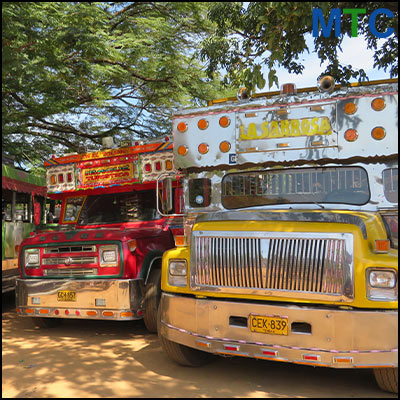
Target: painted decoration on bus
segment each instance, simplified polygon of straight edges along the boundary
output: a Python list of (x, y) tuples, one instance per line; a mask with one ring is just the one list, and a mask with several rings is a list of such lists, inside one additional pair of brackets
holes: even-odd
[(65, 191), (71, 191), (75, 190), (75, 167), (73, 163), (68, 165), (61, 165), (53, 167), (48, 168), (46, 172), (47, 189), (49, 193), (53, 193)]
[(77, 178), (78, 184), (78, 188), (92, 188), (109, 185), (126, 184), (137, 183), (139, 180), (138, 172), (133, 163), (122, 163), (124, 164), (119, 164), (88, 168), (78, 170)]
[(270, 139), (288, 137), (308, 136), (319, 135), (332, 135), (332, 130), (331, 125), (328, 117), (316, 117), (310, 118), (275, 121), (264, 121), (260, 124), (250, 123), (246, 126), (242, 124), (240, 127), (240, 134), (239, 139), (244, 140)]

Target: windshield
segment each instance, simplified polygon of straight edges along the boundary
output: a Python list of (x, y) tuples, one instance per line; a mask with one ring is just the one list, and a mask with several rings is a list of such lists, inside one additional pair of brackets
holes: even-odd
[(156, 197), (153, 190), (146, 191), (109, 194), (94, 196), (88, 196), (82, 209), (78, 222), (81, 225), (88, 224), (119, 223), (130, 222), (147, 221), (160, 218), (156, 211)]
[(232, 209), (265, 205), (299, 203), (339, 203), (357, 205), (362, 205), (369, 201), (370, 194), (367, 173), (362, 167), (327, 167), (325, 168), (306, 168), (263, 171), (229, 174), (222, 179), (222, 203), (226, 209)]

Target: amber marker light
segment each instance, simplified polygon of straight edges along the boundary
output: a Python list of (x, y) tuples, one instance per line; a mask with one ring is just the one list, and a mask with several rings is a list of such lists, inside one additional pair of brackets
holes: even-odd
[(165, 165), (165, 169), (168, 170), (168, 171), (173, 169), (172, 165), (172, 161), (168, 160), (166, 160)]
[(133, 315), (133, 313), (131, 312), (121, 312), (120, 316), (123, 317), (132, 317)]
[(175, 245), (176, 247), (181, 246), (185, 246), (185, 236), (181, 235), (177, 235), (176, 237), (175, 235)]
[(358, 137), (357, 131), (354, 129), (349, 129), (345, 132), (344, 136), (346, 141), (350, 142), (354, 142)]
[(354, 114), (357, 110), (357, 107), (355, 103), (349, 102), (350, 103), (346, 103), (344, 107), (344, 112), (349, 115), (350, 115)]
[(198, 146), (198, 150), (200, 154), (206, 154), (208, 152), (209, 148), (208, 144), (202, 143)]
[(203, 130), (207, 129), (209, 124), (207, 120), (204, 119), (200, 119), (197, 124), (199, 129), (202, 130)]
[(177, 126), (178, 131), (182, 133), (186, 132), (187, 130), (187, 124), (183, 122), (180, 122)]
[(228, 127), (230, 124), (230, 119), (228, 117), (224, 116), (219, 119), (219, 125), (224, 128)]
[(382, 127), (375, 127), (372, 131), (371, 133), (372, 137), (376, 140), (381, 140), (386, 136), (386, 132), (384, 128)]
[(383, 239), (385, 240), (375, 240), (375, 251), (378, 253), (388, 253), (390, 249), (390, 241), (387, 239)]
[(178, 147), (177, 151), (179, 155), (183, 156), (187, 154), (188, 150), (188, 148), (184, 145), (182, 145)]
[(385, 102), (383, 98), (376, 98), (371, 102), (371, 106), (373, 110), (378, 111), (380, 111), (384, 109), (385, 107)]
[(224, 141), (220, 143), (219, 148), (222, 153), (226, 153), (231, 149), (231, 145), (228, 141)]

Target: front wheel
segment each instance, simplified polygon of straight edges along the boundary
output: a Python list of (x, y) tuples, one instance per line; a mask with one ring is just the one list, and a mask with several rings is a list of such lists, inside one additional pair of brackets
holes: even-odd
[(394, 393), (398, 393), (398, 368), (375, 368), (374, 371), (375, 378), (379, 387), (385, 391)]
[(144, 308), (145, 306), (144, 317), (144, 322), (146, 327), (149, 332), (156, 333), (157, 331), (157, 314), (158, 306), (160, 302), (161, 294), (161, 269), (155, 269), (151, 271), (151, 272), (147, 283), (145, 287)]
[(173, 342), (161, 335), (161, 331), (160, 327), (161, 321), (161, 311), (159, 308), (158, 313), (158, 322), (159, 326), (158, 331), (158, 335), (162, 348), (169, 358), (173, 361), (183, 366), (194, 367), (199, 367), (207, 364), (214, 360), (215, 356), (211, 353), (205, 352), (183, 345)]

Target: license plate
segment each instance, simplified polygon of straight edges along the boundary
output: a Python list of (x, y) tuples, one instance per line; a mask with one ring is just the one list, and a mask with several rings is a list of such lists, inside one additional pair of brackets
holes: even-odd
[(254, 332), (270, 334), (279, 335), (288, 335), (288, 322), (287, 318), (275, 316), (271, 317), (256, 315), (249, 315), (249, 326), (251, 331)]
[(57, 293), (57, 300), (60, 301), (76, 301), (76, 292), (72, 291), (60, 291), (58, 292)]

